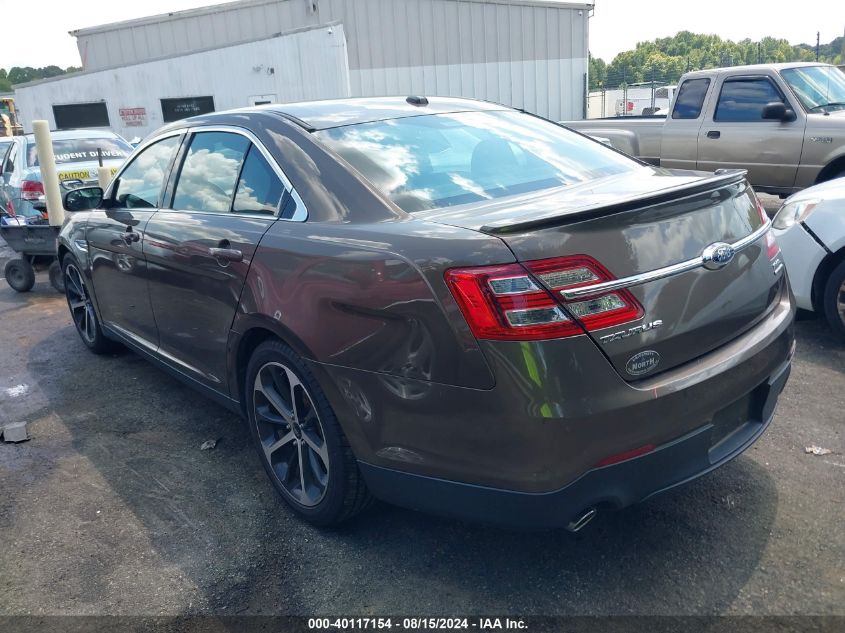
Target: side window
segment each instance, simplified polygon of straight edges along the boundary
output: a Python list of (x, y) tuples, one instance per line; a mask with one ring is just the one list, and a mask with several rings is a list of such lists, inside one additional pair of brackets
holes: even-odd
[(115, 185), (112, 196), (117, 206), (125, 208), (155, 208), (159, 206), (159, 200), (169, 167), (180, 142), (180, 136), (172, 136), (150, 145), (137, 155), (121, 174)]
[(254, 145), (250, 148), (242, 170), (235, 197), (233, 207), (234, 213), (264, 213), (272, 215), (278, 211), (284, 189), (281, 181), (274, 171), (264, 158), (259, 150)]
[(691, 79), (684, 81), (678, 92), (672, 114), (672, 119), (696, 119), (700, 116), (709, 87), (711, 79), (703, 78), (701, 79)]
[(770, 80), (766, 78), (748, 78), (749, 79), (726, 80), (722, 87), (714, 117), (714, 121), (733, 122), (743, 122), (762, 121), (762, 115), (765, 105), (771, 102), (784, 102), (783, 97)]
[(199, 132), (194, 135), (182, 165), (177, 182), (173, 204), (173, 209), (225, 213), (230, 211), (235, 190), (242, 164), (250, 144), (249, 140), (239, 134), (223, 132)]
[(14, 173), (15, 169), (15, 164), (18, 150), (17, 143), (12, 143), (8, 153), (3, 164), (3, 173)]
[(5, 171), (6, 157), (12, 143), (10, 142), (0, 142), (0, 172)]

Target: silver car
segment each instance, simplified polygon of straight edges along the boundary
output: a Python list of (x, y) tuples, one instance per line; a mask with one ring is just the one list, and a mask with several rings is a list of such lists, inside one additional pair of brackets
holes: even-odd
[(774, 218), (773, 227), (784, 258), (798, 307), (824, 315), (834, 332), (845, 340), (845, 178), (840, 178), (809, 188), (788, 198)]
[[(97, 185), (97, 169), (100, 156), (104, 165), (115, 171), (132, 151), (132, 147), (122, 138), (111, 131), (95, 130), (70, 130), (51, 133), (59, 178), (63, 188), (71, 189), (90, 184)], [(6, 214), (26, 218), (27, 222), (37, 222), (42, 216), (44, 192), (34, 138), (32, 134), (3, 139), (0, 145), (0, 157), (2, 161), (2, 179), (0, 183), (0, 198)]]

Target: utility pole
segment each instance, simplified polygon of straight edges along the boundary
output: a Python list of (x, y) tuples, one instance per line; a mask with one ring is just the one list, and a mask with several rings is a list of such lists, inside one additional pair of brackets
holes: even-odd
[(757, 61), (758, 65), (763, 63), (762, 52), (762, 42), (758, 42), (757, 47)]
[(655, 65), (652, 66), (651, 87), (651, 105), (652, 113), (655, 108), (655, 75), (656, 69)]
[(820, 52), (820, 32), (817, 32), (817, 39), (816, 43), (815, 60), (819, 62)]

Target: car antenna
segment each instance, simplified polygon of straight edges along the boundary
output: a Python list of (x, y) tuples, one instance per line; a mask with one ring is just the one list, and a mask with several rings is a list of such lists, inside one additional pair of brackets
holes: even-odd
[(428, 99), (424, 96), (408, 96), (405, 101), (411, 105), (421, 107), (429, 105)]

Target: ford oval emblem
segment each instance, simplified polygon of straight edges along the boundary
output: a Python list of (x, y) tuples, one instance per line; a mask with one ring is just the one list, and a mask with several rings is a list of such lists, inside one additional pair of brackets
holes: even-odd
[(637, 376), (645, 374), (651, 371), (657, 367), (660, 361), (660, 354), (652, 350), (647, 350), (639, 353), (630, 358), (626, 364), (626, 370), (630, 375)]
[(703, 266), (709, 270), (718, 270), (728, 265), (734, 257), (735, 251), (731, 245), (723, 242), (718, 242), (710, 245), (705, 248), (702, 254)]

